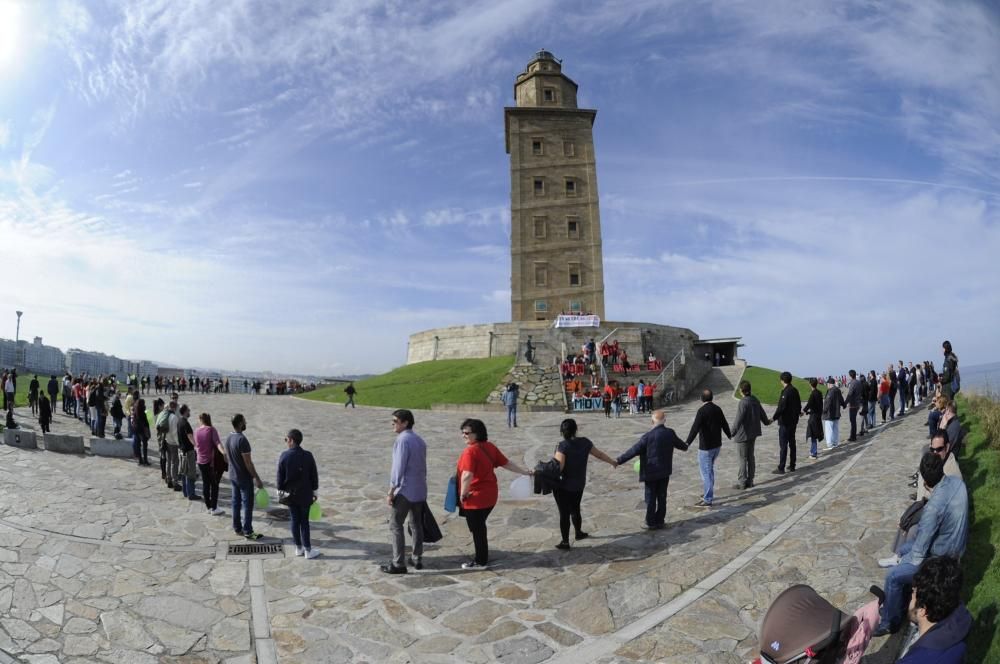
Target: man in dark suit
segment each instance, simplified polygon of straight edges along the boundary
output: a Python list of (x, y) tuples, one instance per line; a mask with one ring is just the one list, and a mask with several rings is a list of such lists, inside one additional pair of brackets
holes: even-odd
[(795, 471), (796, 464), (795, 432), (801, 411), (801, 400), (799, 392), (792, 384), (792, 375), (787, 370), (779, 375), (782, 387), (778, 405), (771, 419), (779, 424), (778, 430), (780, 451), (778, 467), (774, 470), (772, 474), (785, 474), (787, 456), (788, 471)]

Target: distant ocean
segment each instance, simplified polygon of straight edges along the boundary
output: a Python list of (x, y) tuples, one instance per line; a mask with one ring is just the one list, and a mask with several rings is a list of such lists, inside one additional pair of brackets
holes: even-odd
[(960, 365), (961, 385), (962, 391), (981, 392), (989, 391), (995, 394), (1000, 392), (1000, 361), (986, 364), (967, 366)]

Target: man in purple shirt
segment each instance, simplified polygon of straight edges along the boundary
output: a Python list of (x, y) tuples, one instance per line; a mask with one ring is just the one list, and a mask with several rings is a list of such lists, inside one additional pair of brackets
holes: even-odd
[(408, 560), (417, 570), (422, 569), (423, 540), (424, 536), (422, 520), (427, 496), (426, 442), (413, 431), (414, 419), (412, 411), (400, 408), (392, 413), (392, 427), (397, 436), (394, 442), (392, 464), (387, 501), (392, 511), (389, 524), (392, 537), (393, 557), (392, 562), (380, 566), (381, 571), (390, 574), (407, 574), (405, 556), (405, 539), (403, 525), (408, 515), (413, 536), (412, 556)]

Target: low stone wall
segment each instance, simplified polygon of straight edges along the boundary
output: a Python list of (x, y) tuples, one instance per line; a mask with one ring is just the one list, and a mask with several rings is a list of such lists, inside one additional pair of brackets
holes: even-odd
[(124, 439), (118, 440), (111, 438), (99, 438), (95, 437), (90, 439), (90, 452), (96, 456), (122, 458), (132, 458), (133, 452), (130, 441)]
[(43, 442), (45, 450), (58, 453), (75, 454), (85, 454), (85, 448), (83, 436), (65, 435), (46, 433), (43, 436)]
[(23, 429), (6, 429), (4, 432), (4, 441), (6, 445), (23, 449), (37, 449), (36, 437), (34, 432)]

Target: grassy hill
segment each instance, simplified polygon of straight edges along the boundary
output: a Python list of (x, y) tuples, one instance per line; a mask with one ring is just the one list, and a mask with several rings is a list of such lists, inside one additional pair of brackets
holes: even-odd
[[(512, 355), (493, 358), (457, 360), (438, 360), (403, 366), (382, 375), (355, 382), (356, 394), (355, 401), (358, 405), (426, 409), (436, 403), (482, 403), (512, 366), (514, 361)], [(334, 403), (344, 403), (347, 397), (343, 392), (345, 385), (335, 385), (304, 394), (303, 398)]]
[(967, 549), (962, 559), (964, 578), (963, 598), (975, 621), (967, 640), (968, 647), (967, 662), (1000, 662), (1000, 632), (996, 630), (997, 598), (1000, 593), (1000, 530), (996, 526), (1000, 517), (1000, 403), (988, 397), (976, 396), (965, 397), (959, 396), (959, 412), (963, 425), (968, 431), (959, 460), (963, 477), (970, 494), (970, 520)]
[[(752, 392), (762, 403), (777, 405), (782, 387), (780, 381), (780, 371), (760, 367), (748, 366), (743, 375), (743, 380), (751, 382)], [(812, 389), (805, 379), (793, 377), (793, 384), (799, 391), (804, 403)], [(741, 397), (737, 386), (735, 393), (737, 399)], [(825, 386), (820, 384), (820, 391), (825, 394)]]

